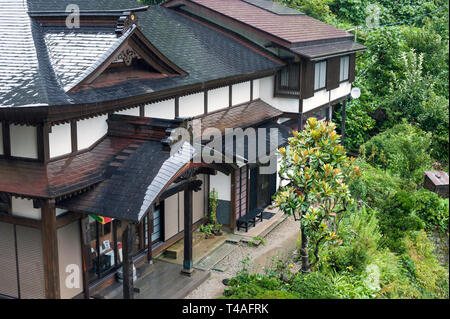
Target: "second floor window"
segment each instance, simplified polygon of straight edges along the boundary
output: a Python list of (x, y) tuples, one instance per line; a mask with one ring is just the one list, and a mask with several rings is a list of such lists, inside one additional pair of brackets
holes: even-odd
[(322, 62), (317, 62), (315, 65), (314, 90), (319, 90), (325, 88), (326, 84), (327, 65), (327, 61), (320, 61)]
[(345, 81), (349, 79), (349, 56), (345, 56), (340, 59), (340, 82)]
[(276, 92), (282, 94), (298, 94), (299, 88), (299, 73), (300, 69), (298, 63), (290, 63), (278, 72), (276, 79)]

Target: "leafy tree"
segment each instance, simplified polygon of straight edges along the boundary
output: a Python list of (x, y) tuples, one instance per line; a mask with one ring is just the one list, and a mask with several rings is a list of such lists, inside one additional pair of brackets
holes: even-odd
[[(289, 139), (288, 149), (282, 148), (279, 151), (282, 157), (279, 175), (283, 183), (288, 183), (288, 185), (280, 188), (275, 197), (276, 204), (285, 214), (292, 214), (296, 213), (300, 215), (300, 225), (302, 240), (301, 246), (302, 272), (308, 273), (319, 260), (319, 249), (321, 244), (327, 241), (333, 241), (338, 239), (338, 222), (344, 209), (346, 201), (350, 201), (350, 193), (347, 185), (348, 181), (360, 175), (359, 167), (354, 166), (354, 159), (349, 159), (346, 155), (344, 147), (340, 143), (340, 137), (335, 131), (335, 123), (327, 122), (319, 122), (314, 118), (309, 118), (305, 128), (301, 133), (293, 132), (293, 137)], [(330, 225), (334, 220), (334, 229), (330, 229)], [(310, 264), (310, 256), (316, 259)]]

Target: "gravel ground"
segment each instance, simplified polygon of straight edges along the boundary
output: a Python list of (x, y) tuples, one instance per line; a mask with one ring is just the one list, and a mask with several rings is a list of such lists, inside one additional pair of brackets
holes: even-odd
[[(283, 258), (295, 254), (295, 245), (298, 234), (299, 224), (291, 216), (286, 219), (268, 234), (265, 238), (266, 246), (260, 245), (256, 247), (251, 247), (246, 244), (240, 243), (233, 252), (222, 260), (219, 264), (227, 266), (226, 272), (220, 272), (211, 270), (211, 277), (205, 282), (187, 296), (186, 299), (214, 299), (222, 296), (225, 287), (222, 282), (223, 279), (234, 277), (236, 272), (242, 268), (242, 260), (249, 256), (253, 272), (262, 272), (263, 267), (269, 267), (271, 263), (272, 257), (278, 256)], [(299, 265), (294, 265), (295, 272)]]

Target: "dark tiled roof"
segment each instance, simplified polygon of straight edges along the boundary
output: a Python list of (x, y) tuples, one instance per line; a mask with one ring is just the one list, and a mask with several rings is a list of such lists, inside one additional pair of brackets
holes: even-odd
[(294, 52), (309, 59), (315, 59), (328, 56), (346, 54), (359, 51), (365, 50), (367, 48), (363, 45), (358, 43), (351, 40), (344, 40), (331, 43), (303, 46), (292, 48), (290, 50)]
[(67, 158), (44, 164), (35, 162), (0, 159), (0, 191), (9, 193), (25, 195), (25, 196), (49, 198), (61, 196), (94, 184), (103, 180), (105, 171), (109, 163), (115, 156), (125, 152), (123, 155), (127, 155), (126, 149), (132, 149), (137, 141), (131, 139), (113, 138), (107, 138), (90, 151), (78, 155), (74, 157)]
[(197, 118), (201, 120), (202, 130), (209, 128), (216, 128), (223, 132), (224, 132), (226, 128), (245, 128), (278, 117), (284, 113), (259, 99), (254, 101), (211, 113)]
[(103, 62), (122, 41), (127, 38), (128, 32), (127, 32), (119, 38), (115, 35), (114, 29), (106, 28), (104, 30), (97, 28), (84, 28), (71, 30), (64, 27), (50, 27), (44, 29), (44, 38), (48, 53), (49, 60), (58, 82), (63, 89), (67, 92), (85, 76), (91, 73), (95, 68), (99, 62)]
[[(97, 34), (90, 28), (63, 30), (53, 27), (42, 27), (26, 13), (29, 9), (60, 10), (68, 3), (79, 3), (91, 10), (128, 7), (134, 4), (140, 5), (134, 1), (78, 0), (59, 1), (53, 0), (28, 0), (28, 9), (25, 1), (8, 0), (0, 9), (0, 27), (4, 32), (0, 40), (0, 107), (15, 106), (54, 105), (96, 103), (117, 100), (219, 79), (275, 69), (280, 65), (229, 37), (160, 6), (152, 6), (149, 11), (138, 12), (139, 22), (145, 35), (156, 48), (171, 61), (187, 72), (187, 76), (172, 77), (164, 79), (133, 80), (111, 86), (69, 93), (65, 90), (91, 67), (103, 59), (103, 53), (116, 44), (109, 31), (102, 28), (97, 29)], [(71, 63), (74, 67), (67, 72)]]
[[(312, 41), (351, 37), (349, 33), (310, 17), (306, 15), (280, 15), (241, 0), (187, 0), (200, 5), (201, 5), (228, 17), (243, 23), (257, 29), (270, 34), (290, 43), (298, 43)], [(270, 0), (265, 0), (270, 4)]]
[[(255, 130), (255, 144), (250, 147), (248, 138), (244, 138), (241, 142), (236, 141), (235, 144), (243, 143), (243, 147), (239, 149), (235, 147), (231, 148), (227, 148), (227, 146), (224, 142), (224, 155), (230, 158), (235, 157), (240, 160), (249, 163), (261, 163), (265, 164), (270, 156), (275, 155), (278, 148), (284, 145), (288, 142), (288, 138), (292, 136), (291, 134), (292, 130), (286, 126), (272, 122), (268, 122), (263, 124), (254, 126)], [(260, 139), (265, 141), (265, 149), (260, 149), (260, 145), (258, 142)]]
[[(65, 12), (68, 5), (75, 4), (79, 6), (81, 12), (86, 11), (109, 11), (114, 10), (123, 11), (134, 8), (142, 7), (143, 5), (139, 3), (135, 0), (26, 0), (29, 12)], [(21, 1), (15, 1), (18, 2), (23, 2)]]
[(88, 192), (58, 203), (58, 207), (76, 211), (87, 212), (103, 216), (134, 221), (139, 221), (165, 187), (169, 186), (175, 175), (194, 157), (194, 148), (186, 142), (172, 157), (169, 152), (164, 152), (160, 142), (147, 141), (140, 143), (139, 147), (124, 161), (117, 161), (116, 169), (112, 170), (109, 178)]

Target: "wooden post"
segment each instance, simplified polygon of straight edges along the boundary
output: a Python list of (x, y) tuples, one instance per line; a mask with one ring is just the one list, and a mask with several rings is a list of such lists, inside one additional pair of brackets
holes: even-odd
[(188, 182), (188, 184), (184, 191), (184, 257), (183, 268), (182, 273), (186, 275), (191, 276), (193, 271), (193, 248), (192, 250), (193, 242), (192, 232), (193, 220), (193, 192), (192, 188)]
[(44, 267), (45, 289), (46, 299), (60, 299), (60, 282), (59, 273), (58, 250), (57, 232), (56, 223), (56, 215), (55, 200), (42, 200), (42, 225), (41, 231)]
[(341, 135), (342, 135), (341, 139), (341, 143), (344, 147), (345, 145), (345, 134), (346, 116), (346, 107), (347, 103), (346, 99), (343, 103), (342, 115), (341, 130)]
[(132, 249), (133, 238), (132, 229), (132, 224), (128, 223), (124, 231), (122, 236), (123, 246), (123, 299), (134, 299), (133, 274)]

